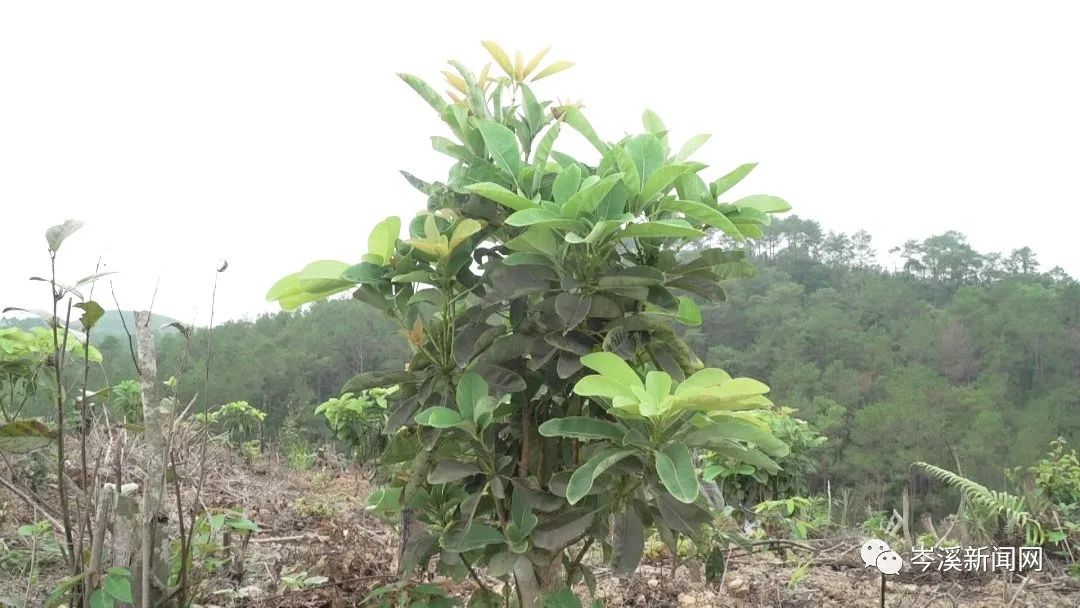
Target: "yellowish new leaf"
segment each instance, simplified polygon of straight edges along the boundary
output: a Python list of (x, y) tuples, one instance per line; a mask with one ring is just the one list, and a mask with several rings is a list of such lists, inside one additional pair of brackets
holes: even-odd
[(467, 94), (467, 86), (463, 78), (448, 71), (441, 71), (447, 82), (454, 88), (464, 94)]
[(505, 51), (494, 41), (481, 41), (484, 47), (508, 76), (514, 77), (514, 68), (512, 63)]
[(530, 80), (535, 81), (557, 73), (573, 66), (574, 62), (562, 60), (564, 61), (556, 61), (545, 68)]
[(532, 57), (529, 62), (525, 65), (522, 78), (526, 77), (536, 69), (543, 58), (550, 50), (551, 46), (548, 46)]

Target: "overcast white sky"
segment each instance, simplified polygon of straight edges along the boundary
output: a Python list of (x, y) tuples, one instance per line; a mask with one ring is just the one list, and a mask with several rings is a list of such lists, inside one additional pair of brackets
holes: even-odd
[(435, 81), (450, 57), (478, 67), (488, 58), (478, 41), (488, 38), (529, 53), (552, 44), (549, 59), (572, 59), (577, 67), (540, 83), (540, 95), (585, 101), (585, 113), (607, 140), (638, 128), (641, 111), (648, 106), (665, 118), (675, 142), (700, 131), (714, 134), (700, 155), (717, 175), (747, 160), (761, 163), (738, 193), (766, 192), (786, 197), (798, 213), (836, 231), (869, 230), (881, 249), (950, 229), (960, 230), (982, 252), (1032, 245), (1045, 269), (1057, 264), (1080, 276), (1080, 250), (1077, 246), (1080, 152), (1079, 8), (1066, 2), (654, 2), (638, 10), (630, 2), (438, 2), (426, 7), (407, 2), (259, 2), (0, 3), (0, 306), (46, 307), (48, 291), (26, 277), (48, 271), (44, 229), (68, 218), (83, 219), (87, 226), (63, 246), (60, 273), (69, 280), (89, 273), (100, 255), (111, 271), (124, 308), (144, 308), (160, 280), (155, 311), (204, 324), (218, 258), (231, 262), (218, 290), (217, 319), (251, 316), (271, 308), (262, 298), (273, 281), (315, 259), (359, 260), (370, 226), (390, 213), (411, 217), (425, 202), (396, 172), (404, 168), (426, 178), (443, 178), (447, 163), (429, 148), (429, 135), (446, 133), (434, 113), (394, 75), (405, 70)]

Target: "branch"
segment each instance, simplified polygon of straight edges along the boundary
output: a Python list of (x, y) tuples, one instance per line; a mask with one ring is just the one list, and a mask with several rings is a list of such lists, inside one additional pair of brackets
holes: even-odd
[(49, 513), (45, 507), (31, 496), (21, 491), (19, 488), (8, 481), (2, 476), (0, 476), (0, 485), (2, 485), (12, 492), (17, 497), (21, 499), (34, 510), (40, 510), (46, 519), (48, 519), (57, 531), (62, 530), (63, 527), (59, 521)]

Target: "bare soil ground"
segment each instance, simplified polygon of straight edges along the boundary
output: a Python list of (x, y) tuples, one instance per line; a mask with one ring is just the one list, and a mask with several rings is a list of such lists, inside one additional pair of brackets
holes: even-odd
[[(242, 575), (219, 574), (203, 581), (198, 591), (202, 606), (341, 608), (356, 606), (374, 588), (393, 581), (397, 534), (392, 527), (363, 509), (370, 485), (356, 476), (329, 469), (322, 471), (294, 471), (272, 462), (260, 462), (250, 468), (236, 467), (231, 475), (220, 472), (227, 483), (215, 484), (215, 505), (244, 508), (261, 529), (246, 545)], [(811, 540), (816, 553), (764, 551), (748, 554), (734, 553), (721, 582), (701, 582), (700, 569), (680, 565), (673, 574), (670, 558), (650, 558), (631, 578), (615, 578), (596, 560), (599, 583), (598, 596), (606, 606), (793, 607), (878, 606), (881, 577), (863, 568), (857, 553), (858, 537)], [(896, 607), (1037, 607), (1080, 606), (1080, 581), (1048, 574), (1006, 578), (999, 575), (946, 576), (905, 572), (888, 580), (886, 605)], [(0, 538), (9, 549), (22, 546), (16, 532), (17, 526), (33, 521), (33, 512), (0, 487)], [(30, 606), (41, 606), (48, 589), (62, 577), (63, 562), (53, 561), (31, 582)], [(0, 570), (0, 596), (23, 597), (28, 579), (12, 569)], [(452, 593), (468, 597), (473, 583), (435, 580)], [(327, 577), (297, 590), (286, 583), (303, 571), (307, 577)], [(809, 568), (799, 568), (813, 554)]]

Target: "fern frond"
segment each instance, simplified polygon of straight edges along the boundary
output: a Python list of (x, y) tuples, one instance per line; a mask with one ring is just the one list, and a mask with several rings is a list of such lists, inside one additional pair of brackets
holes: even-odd
[(1026, 543), (1033, 545), (1041, 545), (1045, 539), (1041, 524), (1025, 509), (1025, 499), (1005, 492), (992, 490), (972, 480), (940, 467), (923, 462), (915, 462), (914, 465), (926, 471), (933, 478), (961, 491), (967, 500), (989, 511), (994, 515), (1003, 517), (1005, 521), (1005, 533), (1011, 534), (1020, 527), (1024, 530)]

